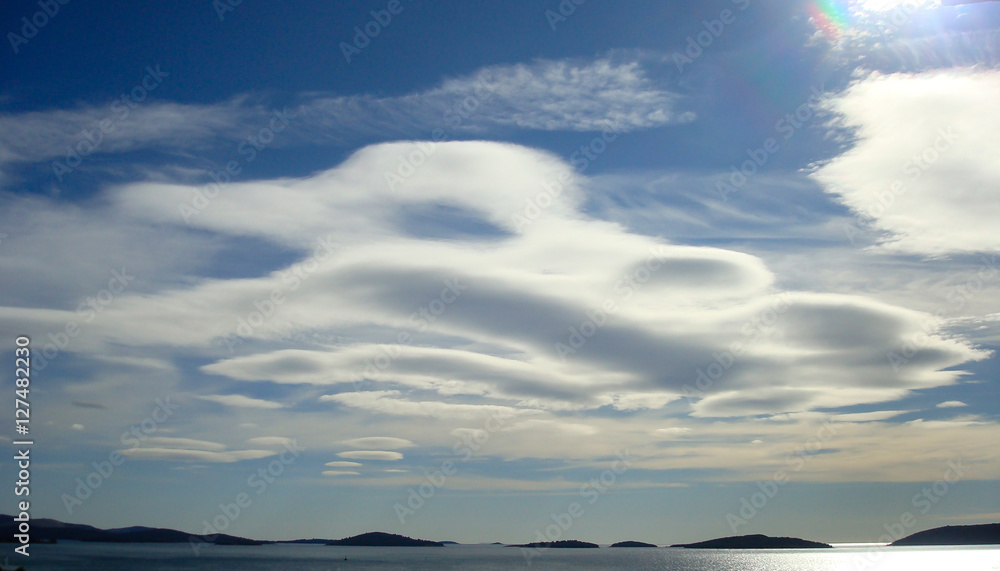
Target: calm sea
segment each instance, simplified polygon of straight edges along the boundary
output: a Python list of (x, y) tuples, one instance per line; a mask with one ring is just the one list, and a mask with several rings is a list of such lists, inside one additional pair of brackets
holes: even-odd
[[(325, 571), (367, 569), (390, 570), (504, 570), (529, 568), (520, 549), (496, 546), (450, 546), (442, 548), (398, 548), (330, 547), (315, 545), (268, 545), (256, 547), (213, 546), (202, 549), (200, 556), (195, 556), (188, 545), (127, 544), (123, 545), (65, 542), (58, 545), (32, 545), (30, 558), (11, 556), (12, 547), (6, 550), (8, 566), (23, 565), (27, 571), (178, 571), (182, 570), (297, 571)], [(1000, 548), (965, 547), (945, 548), (920, 548), (852, 547), (819, 550), (755, 551), (713, 551), (655, 548), (618, 548), (549, 550), (532, 559), (530, 568), (543, 570), (608, 569), (698, 571), (855, 571), (861, 569), (913, 571), (1000, 571)]]

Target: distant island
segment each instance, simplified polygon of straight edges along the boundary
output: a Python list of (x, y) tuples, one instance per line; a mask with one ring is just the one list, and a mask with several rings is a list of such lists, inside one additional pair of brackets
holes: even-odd
[[(130, 543), (185, 543), (189, 541), (219, 545), (244, 545), (253, 546), (262, 545), (269, 542), (222, 534), (208, 535), (197, 535), (175, 530), (140, 526), (103, 530), (89, 525), (66, 523), (52, 519), (37, 519), (32, 521), (31, 540), (35, 543), (53, 543), (57, 541), (70, 540), (89, 542)], [(5, 538), (12, 538), (16, 528), (13, 516), (0, 513), (0, 534)]]
[(434, 541), (416, 539), (400, 535), (381, 532), (370, 532), (338, 540), (333, 540), (326, 543), (329, 546), (365, 546), (388, 547), (443, 547), (445, 543)]
[(511, 547), (532, 548), (599, 548), (598, 544), (574, 540), (561, 540), (563, 541), (545, 542), (536, 542), (518, 545), (511, 545)]
[[(31, 543), (54, 543), (65, 540), (72, 541), (122, 543), (193, 543), (234, 546), (254, 546), (279, 543), (310, 544), (334, 546), (407, 547), (441, 547), (458, 544), (453, 541), (431, 541), (382, 532), (371, 532), (336, 540), (315, 538), (276, 541), (251, 539), (224, 534), (198, 535), (171, 529), (137, 526), (109, 529), (100, 529), (89, 525), (68, 523), (52, 519), (32, 519)], [(940, 527), (916, 533), (893, 542), (890, 546), (979, 545), (1000, 545), (1000, 523)], [(789, 537), (773, 537), (758, 534), (720, 538), (694, 543), (670, 545), (676, 548), (699, 549), (794, 549), (831, 548), (829, 544)], [(513, 547), (547, 549), (599, 548), (598, 544), (574, 540), (507, 545)], [(16, 523), (11, 515), (0, 514), (0, 543), (14, 541)], [(636, 541), (621, 541), (610, 546), (624, 548), (656, 548), (654, 544)], [(489, 545), (502, 545), (498, 541)]]
[(737, 536), (715, 539), (696, 543), (671, 545), (675, 547), (694, 549), (794, 549), (817, 548), (833, 548), (829, 544), (789, 537), (771, 537), (764, 535), (757, 534), (755, 535)]
[(960, 526), (948, 526), (936, 528), (916, 533), (898, 540), (889, 545), (894, 546), (922, 546), (945, 545), (1000, 545), (1000, 523)]

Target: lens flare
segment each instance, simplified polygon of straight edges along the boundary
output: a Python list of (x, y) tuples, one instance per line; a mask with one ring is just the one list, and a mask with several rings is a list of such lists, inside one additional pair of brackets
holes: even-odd
[(817, 28), (820, 31), (829, 39), (834, 40), (839, 39), (849, 27), (849, 12), (845, 2), (839, 2), (835, 0), (817, 0), (809, 6), (810, 17)]

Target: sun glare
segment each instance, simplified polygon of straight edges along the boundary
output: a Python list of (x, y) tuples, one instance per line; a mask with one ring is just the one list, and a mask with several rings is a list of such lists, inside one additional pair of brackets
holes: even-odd
[(859, 0), (854, 4), (860, 9), (871, 12), (882, 12), (894, 10), (900, 8), (910, 10), (927, 7), (941, 3), (936, 0)]

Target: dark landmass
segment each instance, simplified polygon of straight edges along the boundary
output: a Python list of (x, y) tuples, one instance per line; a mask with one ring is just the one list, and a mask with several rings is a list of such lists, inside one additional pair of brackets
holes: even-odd
[(1000, 523), (988, 524), (960, 526), (948, 526), (936, 528), (916, 533), (898, 540), (889, 545), (893, 546), (921, 546), (944, 545), (1000, 545)]
[(518, 545), (511, 545), (511, 547), (534, 548), (599, 548), (599, 545), (592, 543), (574, 540), (561, 540), (563, 541), (547, 542), (536, 542)]
[[(381, 532), (371, 532), (337, 540), (315, 538), (278, 541), (262, 541), (224, 534), (206, 535), (195, 535), (177, 530), (139, 526), (110, 529), (101, 529), (88, 525), (67, 523), (52, 519), (31, 519), (31, 543), (55, 543), (60, 540), (117, 543), (181, 543), (190, 542), (219, 545), (259, 545), (277, 543), (352, 546), (432, 546), (459, 545), (453, 541), (430, 541)], [(1000, 545), (1000, 523), (941, 527), (916, 533), (893, 542), (891, 546), (976, 545)], [(786, 549), (831, 548), (829, 544), (788, 537), (772, 537), (759, 534), (721, 538), (695, 543), (671, 545), (671, 547), (695, 549)], [(509, 546), (528, 548), (599, 548), (597, 544), (573, 540), (538, 542)], [(12, 515), (0, 514), (0, 543), (15, 542), (16, 524)], [(610, 547), (658, 547), (649, 543), (634, 541), (621, 541)], [(499, 541), (490, 545), (502, 545)]]
[(815, 548), (833, 548), (828, 544), (795, 538), (783, 537), (773, 537), (757, 534), (758, 535), (737, 536), (715, 539), (696, 543), (671, 545), (671, 547), (680, 547), (694, 549), (792, 549)]
[[(87, 525), (67, 523), (51, 519), (32, 519), (30, 535), (33, 543), (48, 543), (64, 540), (94, 542), (133, 543), (184, 543), (190, 541), (220, 545), (262, 545), (266, 542), (222, 534), (202, 536), (175, 530), (137, 526), (132, 527), (104, 530)], [(12, 539), (16, 526), (12, 515), (0, 514), (0, 537)]]
[(648, 543), (636, 541), (623, 541), (612, 544), (610, 547), (657, 547), (656, 545)]
[(329, 541), (326, 545), (333, 546), (376, 546), (383, 547), (387, 546), (418, 547), (430, 546), (443, 547), (445, 543), (434, 541), (415, 539), (399, 535), (380, 532), (371, 532), (338, 540)]

